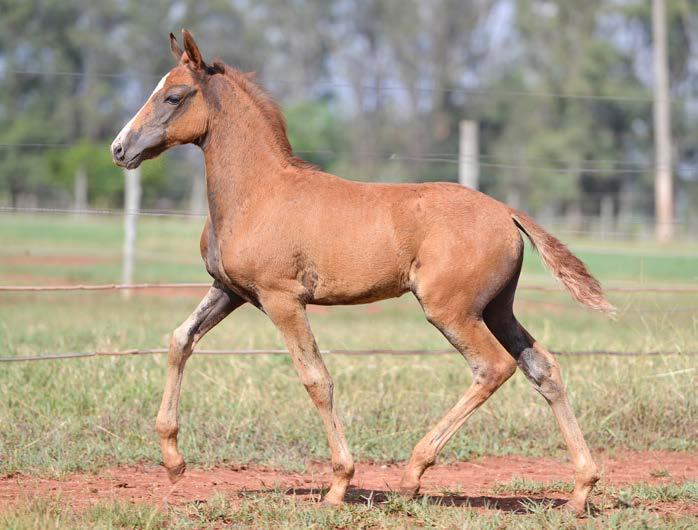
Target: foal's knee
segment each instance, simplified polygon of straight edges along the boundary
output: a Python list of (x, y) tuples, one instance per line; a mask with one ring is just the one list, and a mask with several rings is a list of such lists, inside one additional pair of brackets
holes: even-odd
[(332, 466), (334, 475), (346, 480), (350, 480), (354, 475), (355, 468), (354, 467), (354, 463), (351, 455), (346, 455), (336, 462), (333, 462)]
[(193, 334), (190, 328), (190, 326), (185, 323), (180, 326), (173, 331), (170, 342), (169, 355), (169, 361), (173, 364), (178, 364), (184, 360), (186, 360), (191, 353), (193, 342)]
[(301, 381), (313, 401), (319, 406), (331, 403), (334, 388), (334, 384), (329, 374), (322, 370), (314, 368), (308, 368), (300, 373)]
[(480, 384), (486, 391), (489, 395), (495, 391), (515, 373), (517, 365), (515, 361), (509, 357), (503, 357), (495, 362), (490, 362), (483, 366), (477, 367), (475, 371), (475, 382)]

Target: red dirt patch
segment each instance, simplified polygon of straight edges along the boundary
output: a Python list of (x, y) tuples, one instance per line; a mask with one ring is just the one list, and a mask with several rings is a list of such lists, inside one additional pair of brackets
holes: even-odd
[[(242, 492), (264, 492), (280, 488), (291, 494), (317, 498), (321, 489), (329, 485), (331, 474), (329, 464), (309, 462), (305, 473), (286, 473), (254, 466), (220, 467), (209, 470), (191, 469), (173, 489), (169, 484), (164, 468), (155, 466), (139, 466), (107, 469), (97, 474), (72, 474), (60, 479), (47, 479), (16, 475), (0, 479), (0, 506), (6, 506), (32, 497), (61, 496), (78, 509), (103, 501), (114, 500), (159, 504), (165, 501), (176, 504), (208, 500), (216, 491), (235, 496)], [(561, 503), (566, 495), (558, 492), (519, 496), (493, 494), (492, 489), (499, 483), (505, 483), (516, 477), (538, 482), (569, 481), (573, 474), (571, 464), (551, 458), (508, 457), (486, 457), (470, 462), (435, 466), (426, 472), (423, 482), (423, 493), (437, 496), (443, 503), (520, 512), (522, 500), (529, 498)], [(656, 484), (680, 483), (698, 479), (698, 454), (651, 451), (647, 452), (628, 452), (600, 458), (604, 485), (618, 487), (639, 483)], [(370, 497), (377, 501), (397, 488), (403, 465), (359, 463), (347, 501), (363, 503)], [(698, 507), (685, 502), (649, 504), (652, 509), (698, 515)], [(665, 477), (654, 476), (659, 469), (669, 474)]]

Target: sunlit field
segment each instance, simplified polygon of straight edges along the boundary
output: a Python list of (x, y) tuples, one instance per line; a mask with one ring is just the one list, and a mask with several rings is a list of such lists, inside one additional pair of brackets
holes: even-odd
[[(594, 451), (662, 449), (695, 452), (698, 438), (697, 356), (686, 355), (698, 349), (698, 306), (695, 293), (610, 293), (620, 312), (615, 322), (576, 306), (566, 293), (520, 290), (516, 314), (534, 336), (554, 351), (678, 352), (675, 356), (560, 356), (560, 361), (579, 420)], [(59, 476), (72, 471), (96, 472), (107, 467), (161, 460), (153, 427), (164, 380), (166, 358), (162, 354), (0, 364), (0, 474)], [(255, 463), (286, 469), (302, 469), (309, 459), (327, 459), (328, 451), (320, 422), (286, 355), (215, 356), (194, 355), (187, 366), (181, 404), (180, 446), (192, 467)], [(456, 353), (437, 356), (325, 356), (336, 383), (336, 400), (345, 421), (348, 440), (357, 461), (404, 462), (416, 442), (460, 396), (472, 379), (465, 361)], [(165, 347), (170, 333), (197, 304), (199, 295), (190, 291), (147, 292), (124, 299), (118, 292), (0, 293), (0, 354), (5, 356)], [(4, 284), (112, 283), (120, 280), (121, 219), (33, 216), (0, 217), (0, 282)], [(475, 414), (446, 447), (441, 462), (469, 459), (481, 455), (565, 455), (565, 448), (548, 407), (519, 372)], [(365, 306), (310, 309), (312, 325), (321, 349), (445, 349), (450, 345), (425, 320), (416, 301), (407, 294), (399, 299)], [(698, 285), (698, 246), (678, 245), (666, 248), (637, 243), (572, 240), (571, 245), (605, 285)], [(142, 219), (139, 226), (137, 282), (207, 282), (197, 249), (201, 220)], [(200, 342), (200, 349), (281, 349), (281, 338), (264, 315), (247, 305), (231, 315)], [(385, 507), (369, 516), (353, 508), (345, 514), (347, 522), (373, 521), (374, 526), (396, 526), (411, 509), (422, 524), (467, 525), (471, 516), (419, 504), (396, 506), (394, 520)], [(291, 517), (321, 525), (311, 507), (275, 497), (262, 510), (259, 500), (247, 499), (243, 508), (259, 525), (272, 524), (264, 517)], [(556, 285), (529, 248), (521, 284)], [(170, 516), (111, 506), (103, 509), (111, 517), (122, 516), (157, 526)], [(60, 513), (61, 507), (48, 504), (38, 511), (14, 511), (15, 523)], [(534, 528), (561, 515), (531, 514), (515, 523)], [(631, 527), (651, 516), (629, 510), (619, 521)], [(492, 515), (486, 520), (494, 526), (515, 521)], [(337, 513), (327, 516), (327, 524), (341, 525)]]

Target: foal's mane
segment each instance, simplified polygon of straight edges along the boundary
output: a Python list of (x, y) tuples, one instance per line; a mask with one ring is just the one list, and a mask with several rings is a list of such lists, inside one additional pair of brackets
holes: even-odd
[(254, 73), (244, 73), (217, 60), (213, 65), (213, 71), (222, 73), (237, 87), (249, 96), (255, 106), (260, 110), (263, 117), (272, 130), (273, 137), (289, 164), (302, 169), (317, 169), (315, 165), (294, 155), (292, 147), (288, 139), (286, 123), (282, 110), (272, 97), (261, 87), (253, 81)]

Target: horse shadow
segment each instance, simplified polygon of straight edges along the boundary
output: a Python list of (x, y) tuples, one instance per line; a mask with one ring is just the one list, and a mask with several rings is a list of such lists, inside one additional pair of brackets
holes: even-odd
[[(477, 509), (487, 509), (516, 514), (524, 514), (538, 508), (557, 508), (565, 504), (565, 499), (550, 497), (533, 497), (524, 495), (516, 496), (491, 496), (483, 495), (469, 496), (450, 493), (434, 495), (418, 495), (415, 500), (422, 501), (434, 506), (451, 507), (463, 507)], [(387, 503), (396, 494), (390, 490), (370, 489), (351, 487), (347, 491), (344, 502), (353, 505), (366, 505), (370, 506)], [(281, 491), (286, 495), (290, 496), (313, 497), (319, 499), (328, 490), (317, 488), (289, 488)], [(247, 491), (248, 494), (263, 494), (278, 490), (261, 490)]]

